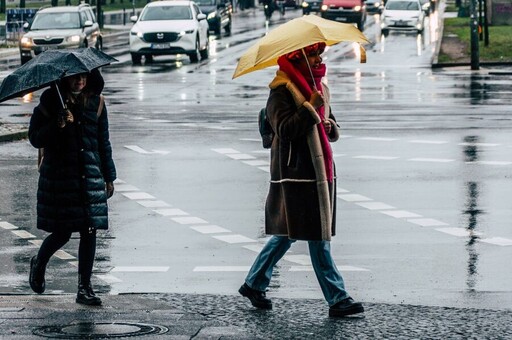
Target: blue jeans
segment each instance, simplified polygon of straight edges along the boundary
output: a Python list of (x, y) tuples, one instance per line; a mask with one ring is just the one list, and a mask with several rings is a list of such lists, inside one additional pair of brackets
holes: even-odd
[[(330, 252), (330, 242), (326, 241), (308, 241), (309, 249), (312, 265), (326, 301), (330, 307), (349, 296), (345, 289), (343, 278), (337, 269)], [(272, 236), (257, 257), (248, 274), (245, 280), (246, 284), (253, 289), (260, 291), (265, 291), (270, 282), (273, 270), (276, 264), (285, 254), (295, 240), (291, 240), (285, 236)]]

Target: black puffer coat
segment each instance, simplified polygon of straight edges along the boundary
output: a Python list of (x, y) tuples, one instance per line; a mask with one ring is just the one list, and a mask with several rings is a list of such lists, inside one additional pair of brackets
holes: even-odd
[(44, 155), (40, 168), (37, 198), (37, 227), (48, 232), (62, 231), (75, 232), (89, 228), (100, 229), (108, 229), (108, 217), (107, 196), (105, 188), (106, 182), (113, 182), (116, 178), (116, 173), (109, 136), (108, 119), (105, 105), (100, 116), (97, 115), (100, 99), (98, 94), (91, 95), (85, 101), (79, 97), (78, 103), (69, 107), (74, 116), (74, 122), (68, 124), (62, 129), (57, 126), (58, 99), (56, 91), (49, 89), (42, 94), (40, 103), (34, 110), (29, 129), (29, 138), (32, 145), (37, 148), (44, 148)]

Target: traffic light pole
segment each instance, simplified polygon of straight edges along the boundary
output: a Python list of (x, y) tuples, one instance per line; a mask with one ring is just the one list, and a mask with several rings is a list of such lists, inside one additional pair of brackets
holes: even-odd
[(479, 70), (479, 45), (478, 18), (476, 0), (470, 0), (470, 29), (471, 51), (471, 70)]

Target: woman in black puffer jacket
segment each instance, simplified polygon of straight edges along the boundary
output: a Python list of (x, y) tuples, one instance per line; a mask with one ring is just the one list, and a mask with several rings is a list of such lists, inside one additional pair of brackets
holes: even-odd
[(114, 191), (113, 183), (116, 178), (116, 173), (109, 136), (107, 111), (100, 94), (103, 89), (104, 81), (97, 69), (89, 73), (63, 78), (59, 87), (69, 112), (62, 113), (62, 107), (57, 91), (53, 88), (46, 90), (42, 95), (39, 104), (34, 110), (29, 129), (29, 139), (33, 146), (44, 150), (39, 169), (40, 173), (37, 197), (37, 228), (51, 233), (44, 241), (37, 255), (31, 259), (29, 281), (32, 289), (37, 293), (43, 293), (45, 289), (45, 271), (47, 263), (53, 254), (68, 242), (73, 232), (80, 232), (79, 259), (79, 282), (76, 302), (89, 305), (101, 305), (101, 299), (95, 295), (90, 282), (96, 248), (96, 229), (108, 229), (108, 215), (107, 198), (111, 197)]

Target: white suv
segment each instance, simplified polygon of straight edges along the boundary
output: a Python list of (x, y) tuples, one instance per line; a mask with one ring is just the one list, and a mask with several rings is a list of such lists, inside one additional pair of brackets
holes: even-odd
[(134, 25), (130, 32), (130, 51), (133, 64), (141, 64), (141, 56), (145, 56), (146, 61), (151, 61), (153, 56), (158, 55), (170, 55), (185, 54), (189, 56), (191, 62), (197, 62), (199, 58), (206, 59), (209, 55), (209, 42), (208, 23), (205, 16), (193, 1), (172, 0), (170, 1), (159, 1), (151, 2), (145, 6), (140, 15), (140, 17), (134, 16), (130, 18)]
[(40, 9), (35, 15), (31, 24), (26, 23), (24, 27), (29, 31), (20, 38), (19, 44), (21, 63), (24, 64), (38, 54), (48, 49), (61, 49), (85, 47), (95, 47), (102, 50), (102, 38), (99, 26), (93, 11), (90, 6), (86, 4), (76, 6), (60, 6)]

